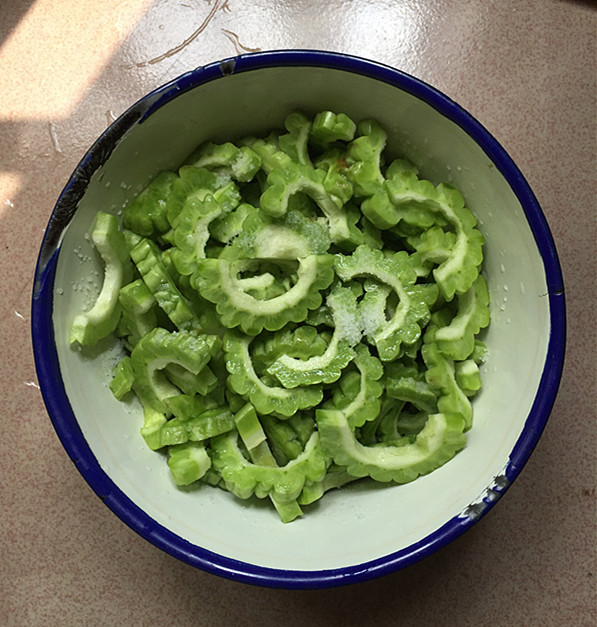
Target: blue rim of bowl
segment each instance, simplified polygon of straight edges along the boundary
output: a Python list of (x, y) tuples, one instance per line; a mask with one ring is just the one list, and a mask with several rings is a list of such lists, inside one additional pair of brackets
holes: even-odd
[[(324, 588), (360, 582), (385, 575), (408, 566), (432, 554), (457, 538), (488, 512), (521, 471), (543, 432), (557, 394), (563, 367), (566, 337), (565, 301), (562, 275), (555, 245), (545, 217), (532, 191), (521, 172), (495, 138), (463, 108), (432, 86), (395, 68), (356, 56), (313, 50), (276, 50), (233, 57), (201, 67), (186, 73), (150, 93), (132, 106), (101, 135), (82, 159), (61, 194), (49, 220), (37, 261), (32, 298), (32, 340), (38, 380), (50, 418), (62, 444), (79, 471), (93, 490), (116, 515), (144, 538), (173, 556), (204, 571), (249, 584), (281, 588)], [(66, 394), (61, 377), (52, 321), (54, 281), (61, 239), (93, 174), (106, 160), (123, 135), (137, 123), (141, 123), (157, 109), (187, 91), (229, 75), (266, 68), (306, 66), (341, 70), (367, 76), (392, 85), (424, 101), (460, 127), (479, 144), (508, 182), (523, 208), (544, 264), (550, 309), (550, 335), (546, 360), (536, 397), (521, 434), (501, 475), (469, 507), (422, 540), (402, 550), (368, 562), (336, 569), (309, 571), (274, 569), (231, 559), (194, 545), (160, 525), (130, 500), (103, 471), (80, 430)]]

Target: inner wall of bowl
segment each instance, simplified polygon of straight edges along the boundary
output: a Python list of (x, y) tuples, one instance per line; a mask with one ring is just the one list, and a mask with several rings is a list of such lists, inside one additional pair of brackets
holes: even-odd
[[(339, 70), (294, 67), (255, 70), (215, 80), (176, 98), (133, 129), (122, 140), (103, 167), (94, 176), (62, 243), (56, 278), (54, 316), (57, 347), (65, 388), (84, 435), (104, 471), (133, 502), (159, 523), (199, 547), (255, 565), (307, 571), (355, 565), (399, 551), (426, 537), (477, 499), (502, 471), (522, 430), (534, 398), (545, 359), (549, 332), (549, 310), (543, 265), (518, 200), (494, 164), (464, 131), (422, 101), (388, 84)], [(269, 503), (244, 503), (219, 489), (203, 486), (195, 490), (178, 490), (170, 480), (165, 455), (147, 450), (138, 432), (142, 419), (138, 405), (118, 403), (108, 389), (111, 370), (121, 352), (118, 346), (105, 344), (90, 354), (68, 346), (68, 332), (75, 314), (94, 299), (101, 282), (101, 267), (86, 235), (97, 209), (118, 213), (149, 179), (163, 168), (174, 169), (201, 140), (219, 141), (262, 132), (281, 125), (286, 115), (297, 108), (310, 112), (327, 109), (345, 112), (356, 120), (374, 116), (389, 131), (389, 151), (412, 159), (428, 179), (454, 183), (464, 194), (486, 238), (485, 273), (490, 286), (492, 323), (485, 339), (491, 352), (482, 372), (484, 389), (474, 402), (474, 423), (465, 449), (441, 469), (408, 485), (376, 487), (360, 484), (327, 494), (320, 503), (306, 509), (306, 516), (288, 525), (281, 524)]]

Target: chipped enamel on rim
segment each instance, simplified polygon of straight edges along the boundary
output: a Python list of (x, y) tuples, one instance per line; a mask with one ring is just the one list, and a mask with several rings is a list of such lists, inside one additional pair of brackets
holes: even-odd
[[(455, 103), (423, 82), (389, 67), (345, 55), (312, 51), (280, 51), (244, 55), (192, 71), (148, 95), (114, 122), (83, 158), (59, 199), (51, 217), (38, 260), (32, 304), (32, 334), (38, 377), (47, 409), (63, 445), (90, 486), (121, 519), (146, 539), (178, 558), (212, 573), (253, 584), (290, 588), (327, 587), (371, 579), (416, 562), (458, 537), (486, 513), (517, 476), (541, 435), (557, 392), (564, 358), (565, 316), (562, 277), (553, 241), (541, 209), (519, 170), (491, 135)], [(491, 290), (492, 324), (486, 339), (491, 353), (482, 370), (484, 389), (474, 403), (475, 417), (466, 448), (442, 469), (406, 485), (371, 489), (360, 482), (329, 494), (301, 520), (283, 526), (267, 504), (246, 505), (220, 490), (180, 491), (169, 480), (164, 457), (147, 449), (139, 435), (139, 408), (114, 401), (107, 387), (110, 370), (120, 355), (119, 347), (111, 344), (101, 359), (93, 360), (67, 345), (71, 320), (99, 286), (88, 281), (101, 268), (85, 235), (97, 208), (118, 211), (158, 170), (176, 167), (201, 139), (222, 140), (247, 133), (257, 134), (279, 123), (299, 105), (310, 112), (328, 108), (346, 112), (350, 117), (376, 117), (401, 149), (431, 180), (454, 183), (463, 192), (487, 239), (485, 271)], [(77, 263), (74, 250), (82, 251), (83, 263)], [(275, 85), (276, 100), (268, 97)], [(232, 97), (242, 89), (243, 98)]]

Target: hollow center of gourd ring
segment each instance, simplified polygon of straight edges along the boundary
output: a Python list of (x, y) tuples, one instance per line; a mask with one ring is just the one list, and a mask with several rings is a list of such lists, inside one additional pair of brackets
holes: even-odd
[(250, 261), (242, 270), (238, 276), (245, 292), (259, 300), (268, 300), (279, 296), (290, 289), (296, 284), (299, 265), (298, 260), (272, 259), (256, 259)]

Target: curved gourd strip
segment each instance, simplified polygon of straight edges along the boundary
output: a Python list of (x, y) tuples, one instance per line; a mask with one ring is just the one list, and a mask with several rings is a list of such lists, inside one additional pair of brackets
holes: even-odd
[(355, 195), (361, 197), (373, 195), (383, 185), (384, 177), (381, 170), (382, 162), (382, 154), (385, 148), (387, 140), (387, 134), (375, 120), (362, 120), (357, 127), (357, 137), (348, 144), (346, 160), (349, 165), (347, 173), (349, 180), (353, 183)]
[(329, 179), (327, 171), (291, 161), (285, 167), (272, 170), (268, 175), (266, 188), (260, 198), (260, 206), (265, 212), (274, 217), (281, 217), (288, 211), (289, 199), (298, 192), (303, 192), (313, 199), (328, 220), (330, 236), (333, 242), (349, 239), (350, 235), (343, 200), (334, 193), (345, 189), (338, 185), (338, 176)]
[(315, 167), (322, 170), (326, 173), (323, 183), (325, 189), (332, 194), (346, 205), (351, 200), (354, 191), (353, 186), (347, 175), (348, 165), (345, 158), (345, 151), (338, 148), (333, 148), (326, 151), (315, 160)]
[[(255, 465), (277, 468), (276, 460), (270, 449), (265, 432), (253, 407), (250, 403), (245, 405), (236, 413), (234, 420), (239, 434), (247, 450), (250, 459)], [(259, 497), (269, 496), (280, 516), (282, 522), (290, 522), (303, 513), (295, 499), (282, 500), (274, 493), (267, 491), (264, 495), (264, 487), (259, 485), (254, 493)]]
[(413, 442), (406, 442), (399, 446), (387, 445), (364, 446), (357, 440), (345, 414), (342, 410), (320, 409), (315, 412), (322, 448), (340, 465), (346, 467), (347, 472), (356, 477), (370, 476), (377, 481), (386, 482), (407, 483), (421, 475), (428, 474), (452, 458), (465, 444), (465, 437), (463, 433), (464, 421), (460, 414), (449, 414), (439, 413), (430, 415), (424, 427), (416, 436)]
[(161, 439), (160, 434), (162, 426), (167, 422), (167, 418), (164, 412), (158, 410), (145, 398), (142, 390), (133, 384), (133, 390), (140, 402), (143, 409), (143, 423), (140, 429), (140, 433), (150, 450), (157, 450), (161, 448)]
[(381, 402), (380, 398), (384, 391), (384, 387), (380, 380), (383, 374), (383, 368), (381, 362), (375, 357), (371, 355), (365, 344), (359, 344), (355, 350), (354, 364), (358, 371), (351, 371), (343, 375), (333, 393), (332, 399), (323, 408), (333, 408), (342, 410), (346, 417), (351, 428), (360, 427), (366, 422), (375, 419), (380, 412)]
[[(166, 446), (181, 444), (187, 442), (202, 442), (216, 436), (231, 431), (235, 426), (233, 414), (228, 407), (217, 407), (211, 409), (207, 409), (191, 417), (180, 418), (175, 417), (167, 421), (160, 429), (160, 446)], [(169, 407), (176, 409), (176, 404), (167, 399), (165, 404)]]
[[(434, 277), (442, 293), (447, 300), (451, 300), (455, 293), (459, 294), (467, 291), (478, 276), (478, 268), (482, 261), (482, 249), (484, 242), (484, 237), (476, 227), (476, 220), (473, 214), (465, 205), (464, 198), (457, 189), (441, 183), (436, 188), (428, 181), (418, 179), (401, 174), (387, 181), (386, 186), (390, 199), (394, 205), (407, 204), (418, 204), (427, 208), (441, 217), (453, 230), (454, 240), (449, 249), (449, 256), (440, 262), (433, 272)], [(427, 234), (419, 238), (413, 237), (408, 240), (417, 250), (425, 247)]]
[(436, 393), (438, 398), (437, 407), (440, 412), (457, 412), (464, 417), (466, 431), (472, 427), (472, 407), (469, 400), (456, 381), (454, 362), (443, 355), (435, 342), (424, 343), (420, 351), (427, 368), (425, 376), (427, 382)]
[(138, 279), (122, 287), (119, 293), (119, 301), (122, 308), (122, 314), (118, 329), (121, 336), (126, 334), (126, 345), (131, 350), (140, 338), (157, 326), (156, 301), (150, 290), (142, 279)]
[(275, 281), (275, 277), (269, 271), (261, 274), (245, 278), (239, 279), (237, 285), (244, 291), (248, 293), (255, 292), (263, 293), (274, 285)]
[[(422, 234), (408, 238), (409, 243), (426, 259), (434, 261), (439, 266), (433, 270), (434, 277), (446, 299), (451, 300), (455, 293), (466, 292), (478, 276), (478, 267), (482, 260), (483, 235), (476, 229), (476, 221), (471, 211), (466, 208), (462, 195), (450, 185), (440, 184), (436, 187), (429, 181), (419, 178), (415, 169), (404, 166), (400, 161), (388, 168), (388, 177), (384, 182), (383, 189), (378, 188), (371, 197), (364, 200), (361, 206), (362, 211), (378, 228), (385, 229), (393, 227), (403, 220), (424, 230)], [(445, 225), (453, 230), (445, 232), (442, 242), (440, 232)]]
[(229, 173), (212, 171), (206, 168), (199, 168), (189, 165), (180, 167), (178, 178), (173, 181), (170, 194), (167, 199), (167, 205), (166, 209), (168, 221), (173, 229), (177, 226), (178, 217), (186, 202), (195, 199), (202, 200), (209, 194), (213, 195), (215, 199), (222, 207), (225, 212), (231, 211), (241, 203), (241, 197), (237, 187), (231, 179)]
[[(265, 302), (283, 295), (290, 290), (296, 279), (297, 261), (277, 260), (270, 264), (267, 260), (238, 260), (233, 262), (236, 277), (235, 286), (259, 302)], [(222, 253), (219, 258), (226, 258)]]
[(263, 498), (267, 496), (273, 497), (281, 503), (286, 503), (296, 500), (300, 494), (306, 481), (318, 481), (322, 479), (327, 469), (327, 458), (319, 443), (319, 436), (317, 432), (313, 433), (300, 455), (283, 466), (274, 466), (254, 463), (246, 459), (239, 446), (237, 433), (231, 433), (211, 439), (212, 461), (213, 467), (221, 474), (227, 489), (240, 498), (246, 499), (253, 495)]
[(226, 367), (229, 373), (228, 384), (233, 391), (249, 400), (260, 414), (271, 414), (275, 413), (285, 417), (291, 416), (301, 409), (305, 409), (317, 405), (323, 399), (323, 392), (320, 386), (299, 387), (291, 390), (282, 387), (269, 385), (260, 378), (255, 371), (249, 350), (252, 338), (237, 331), (227, 331), (224, 336), (223, 345), (226, 361)]
[(164, 370), (167, 379), (180, 389), (184, 394), (204, 396), (214, 391), (218, 384), (218, 380), (212, 370), (207, 366), (202, 369), (200, 376), (196, 376), (189, 371), (176, 364), (169, 364)]
[(172, 256), (175, 249), (172, 247), (161, 251), (160, 259), (167, 274), (167, 279), (173, 282), (175, 286), (186, 300), (186, 306), (188, 306), (199, 322), (199, 327), (193, 327), (191, 330), (213, 334), (218, 334), (222, 332), (222, 327), (213, 304), (202, 298), (198, 292), (191, 284), (191, 276), (180, 275), (172, 259)]
[(362, 327), (369, 338), (375, 345), (382, 361), (391, 361), (399, 356), (403, 345), (413, 345), (421, 335), (421, 322), (428, 320), (430, 305), (434, 302), (437, 295), (432, 287), (415, 285), (416, 273), (409, 262), (409, 255), (404, 251), (386, 257), (381, 250), (374, 250), (362, 245), (350, 256), (336, 255), (335, 268), (337, 273), (344, 282), (358, 276), (371, 277), (388, 286), (397, 294), (399, 301), (391, 320), (386, 320), (385, 315), (378, 303), (368, 305), (366, 296), (360, 307), (360, 312)]
[(333, 257), (329, 255), (313, 255), (299, 259), (296, 283), (282, 295), (266, 300), (259, 300), (244, 291), (236, 270), (237, 262), (224, 259), (205, 259), (200, 261), (199, 268), (192, 278), (192, 283), (206, 300), (215, 303), (223, 325), (229, 328), (240, 327), (245, 333), (256, 335), (264, 329), (277, 331), (289, 322), (300, 322), (305, 319), (309, 310), (315, 309), (321, 305), (322, 297), (319, 291), (328, 287), (333, 279)]
[(110, 334), (117, 328), (121, 313), (121, 306), (119, 302), (119, 292), (122, 286), (130, 280), (132, 275), (132, 268), (124, 235), (119, 231), (117, 218), (113, 215), (98, 211), (91, 232), (91, 238), (104, 263), (104, 274), (102, 287), (93, 305), (89, 310), (75, 316), (70, 331), (70, 343), (77, 342), (82, 345), (93, 345)]
[(385, 386), (388, 397), (393, 398), (410, 403), (419, 409), (429, 414), (437, 412), (437, 396), (425, 379), (424, 373), (419, 371), (415, 365), (408, 365), (398, 362), (394, 362), (389, 364), (386, 370), (385, 381)]
[(431, 182), (419, 178), (417, 169), (408, 161), (401, 159), (397, 159), (390, 164), (386, 171), (383, 185), (378, 187), (371, 196), (363, 201), (362, 210), (377, 227), (385, 230), (400, 225), (408, 230), (411, 234), (418, 233), (435, 225), (444, 226), (448, 224), (444, 216), (437, 212), (437, 207), (434, 201), (437, 194), (435, 188)]
[(274, 169), (287, 167), (292, 161), (288, 154), (280, 149), (278, 141), (278, 135), (272, 132), (266, 138), (246, 137), (240, 143), (249, 147), (258, 154), (261, 160), (261, 168), (267, 175)]
[(481, 388), (481, 377), (479, 368), (476, 362), (472, 358), (463, 361), (455, 362), (455, 380), (460, 388), (467, 397), (473, 397)]
[(167, 218), (167, 200), (170, 194), (173, 182), (178, 176), (173, 172), (165, 171), (158, 174), (123, 211), (123, 223), (124, 227), (144, 237), (149, 237), (156, 233), (166, 233), (170, 228), (170, 224)]
[(242, 182), (247, 182), (252, 180), (261, 166), (261, 158), (248, 146), (237, 147), (233, 143), (229, 142), (218, 144), (211, 142), (206, 142), (200, 146), (188, 159), (189, 163), (196, 168), (205, 168), (210, 169), (224, 167), (229, 168), (233, 179)]
[(329, 333), (319, 333), (315, 327), (308, 325), (302, 325), (294, 329), (284, 329), (274, 333), (269, 337), (255, 341), (252, 347), (252, 356), (256, 369), (264, 371), (281, 356), (285, 354), (301, 359), (308, 359), (313, 356), (324, 354), (329, 342)]
[(298, 259), (312, 255), (325, 254), (329, 248), (331, 243), (327, 226), (323, 218), (319, 220), (312, 220), (298, 211), (290, 210), (280, 218), (276, 219), (257, 209), (247, 215), (242, 226), (242, 231), (230, 245), (226, 247), (220, 256), (229, 259)]
[(189, 485), (203, 477), (211, 467), (211, 459), (203, 443), (199, 442), (188, 442), (168, 447), (168, 452), (169, 456), (168, 463), (172, 478), (175, 484), (180, 486)]
[[(167, 408), (168, 412), (181, 421), (189, 421), (208, 410), (221, 409), (225, 405), (220, 399), (216, 398), (210, 393), (203, 395), (198, 393), (183, 391), (183, 393), (178, 395), (166, 398), (164, 402)], [(201, 376), (208, 367), (207, 365), (201, 372)]]
[(313, 120), (310, 131), (309, 142), (319, 148), (324, 148), (333, 143), (341, 141), (348, 142), (354, 139), (357, 128), (355, 123), (344, 113), (336, 113), (329, 111), (323, 111), (316, 114)]
[(311, 165), (311, 162), (308, 151), (308, 141), (311, 128), (311, 122), (302, 112), (294, 112), (288, 115), (284, 123), (287, 133), (281, 134), (278, 138), (278, 143), (280, 150), (284, 151), (293, 161), (305, 165)]
[(202, 335), (198, 336), (185, 331), (169, 332), (162, 328), (158, 327), (138, 341), (131, 354), (131, 363), (135, 380), (134, 388), (150, 404), (158, 411), (167, 412), (167, 407), (164, 401), (169, 397), (180, 393), (179, 389), (170, 383), (161, 371), (165, 366), (171, 363), (176, 363), (195, 374), (199, 373), (207, 364), (211, 358), (221, 348), (221, 341), (218, 336), (210, 335)]
[(126, 394), (131, 391), (134, 383), (134, 376), (130, 356), (126, 355), (120, 360), (114, 369), (111, 381), (109, 385), (110, 389), (117, 400), (122, 400)]
[(330, 341), (324, 353), (305, 359), (299, 359), (286, 354), (279, 357), (267, 370), (268, 374), (275, 376), (283, 386), (287, 388), (324, 383), (331, 383), (340, 378), (343, 369), (352, 361), (354, 354), (353, 347), (361, 340), (361, 333), (358, 318), (356, 297), (349, 289), (340, 287), (333, 290), (327, 298), (326, 303), (331, 311), (334, 324), (334, 331)]
[(182, 275), (186, 276), (190, 275), (195, 271), (198, 259), (206, 258), (205, 248), (210, 237), (209, 224), (223, 213), (223, 209), (210, 193), (202, 199), (194, 198), (185, 202), (177, 220), (177, 224), (173, 231), (173, 239), (174, 247), (172, 251), (172, 260), (178, 272)]
[(449, 358), (460, 362), (470, 357), (475, 348), (475, 337), (481, 329), (487, 327), (490, 321), (489, 306), (489, 294), (485, 278), (480, 274), (473, 285), (465, 292), (457, 296), (458, 304), (458, 312), (449, 325), (438, 328), (435, 332), (434, 337), (440, 350)]
[(256, 207), (248, 203), (241, 203), (235, 209), (216, 218), (209, 224), (210, 235), (215, 239), (224, 244), (228, 244), (232, 240), (242, 233), (245, 219), (252, 213), (257, 211)]
[(159, 306), (180, 330), (192, 330), (198, 332), (202, 332), (202, 324), (187, 300), (183, 295), (165, 266), (159, 249), (153, 241), (144, 238), (129, 252), (144, 282), (150, 290)]

